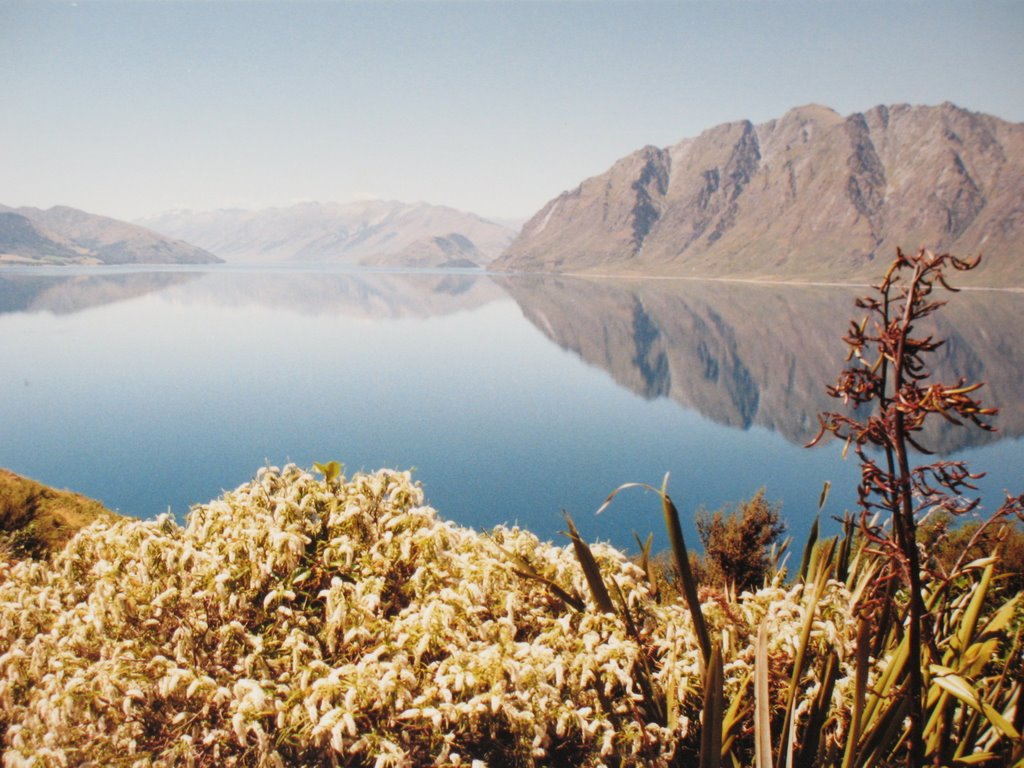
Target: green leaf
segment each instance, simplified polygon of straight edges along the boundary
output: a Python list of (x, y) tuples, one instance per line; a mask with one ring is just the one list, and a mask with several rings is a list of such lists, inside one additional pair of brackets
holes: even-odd
[(985, 641), (974, 643), (963, 652), (958, 671), (970, 677), (980, 674), (995, 655), (999, 647), (999, 640), (993, 636)]
[(607, 508), (618, 493), (628, 488), (641, 488), (655, 492), (661, 497), (664, 517), (676, 566), (683, 587), (683, 591), (699, 641), (705, 666), (710, 662), (711, 640), (701, 608), (695, 579), (692, 573), (681, 525), (678, 511), (667, 493), (668, 474), (666, 474), (660, 490), (648, 484), (632, 482), (621, 485), (612, 491), (595, 514), (600, 514)]
[(965, 704), (974, 709), (982, 712), (992, 725), (1006, 736), (1012, 739), (1019, 739), (1020, 735), (1011, 723), (989, 703), (980, 699), (973, 687), (965, 678), (940, 665), (930, 665), (933, 676), (933, 684), (945, 690)]
[(1009, 626), (1015, 615), (1017, 604), (1024, 593), (1019, 593), (1003, 604), (987, 623), (983, 627), (982, 634), (985, 635), (995, 634), (1001, 632)]
[(985, 566), (981, 580), (976, 586), (970, 602), (961, 621), (957, 634), (957, 646), (962, 652), (975, 640), (974, 633), (992, 578), (994, 570), (994, 563), (990, 563)]
[(667, 670), (668, 680), (666, 686), (666, 709), (667, 725), (670, 731), (674, 731), (678, 723), (679, 704), (678, 701), (678, 684), (676, 667), (677, 659), (675, 645), (671, 645), (670, 654)]
[(806, 581), (811, 560), (813, 550), (819, 535), (819, 518), (817, 514), (811, 527), (807, 542), (806, 542), (800, 565), (799, 576), (802, 581)]
[(976, 752), (967, 756), (954, 758), (954, 763), (966, 765), (973, 765), (988, 762), (996, 759), (998, 756), (993, 753), (981, 751), (983, 752)]
[(572, 542), (576, 556), (582, 568), (595, 603), (600, 611), (606, 613), (614, 613), (614, 607), (598, 565), (589, 546), (583, 540), (568, 513), (563, 512), (568, 529), (567, 534)]
[(848, 737), (846, 742), (842, 764), (843, 768), (850, 768), (855, 755), (857, 746), (862, 740), (862, 735), (864, 730), (862, 718), (864, 713), (870, 663), (870, 657), (872, 630), (872, 622), (863, 615), (858, 616), (856, 643), (856, 665), (855, 670), (853, 707)]
[(700, 768), (721, 768), (722, 737), (722, 728), (724, 709), (724, 683), (723, 664), (720, 646), (716, 643), (712, 651), (705, 675), (704, 697), (702, 717)]
[(811, 633), (819, 601), (832, 569), (831, 556), (833, 551), (827, 547), (823, 547), (816, 569), (816, 577), (807, 600), (806, 611), (799, 641), (793, 661), (793, 668), (788, 689), (785, 694), (786, 708), (782, 730), (779, 737), (778, 766), (789, 765), (792, 750), (796, 738), (794, 714), (797, 699), (800, 693), (799, 681), (802, 675)]
[(642, 542), (634, 530), (633, 535), (640, 549), (640, 567), (645, 572), (651, 591), (651, 595), (655, 600), (659, 600), (659, 595), (660, 591), (655, 566), (651, 557), (651, 550), (653, 542), (653, 533), (649, 534), (646, 540)]
[(770, 716), (771, 705), (768, 668), (767, 637), (767, 622), (761, 622), (755, 648), (754, 685), (755, 709), (754, 735), (755, 739), (755, 768), (771, 768), (773, 762), (772, 757)]
[(695, 627), (705, 663), (710, 663), (711, 649), (711, 640), (702, 611), (699, 599), (696, 580), (692, 574), (678, 511), (667, 493), (668, 474), (666, 474), (659, 494), (662, 500), (663, 512), (676, 564), (684, 589), (684, 593)]
[(544, 585), (559, 599), (568, 606), (579, 612), (585, 611), (585, 603), (577, 596), (569, 593), (559, 585), (539, 572), (524, 558), (515, 553), (510, 552), (492, 540), (492, 542), (499, 551), (514, 564), (513, 571), (521, 577), (536, 581)]
[(985, 700), (981, 700), (980, 704), (984, 715), (995, 728), (999, 730), (1010, 739), (1017, 740), (1021, 738), (1020, 734), (1014, 726), (997, 710)]
[(830, 491), (831, 485), (830, 481), (826, 480), (823, 485), (821, 493), (819, 498), (818, 507), (819, 512), (824, 506), (827, 500)]
[(314, 463), (315, 469), (324, 475), (326, 482), (329, 484), (333, 483), (341, 474), (342, 465), (337, 461), (331, 461), (325, 464), (323, 463)]
[(840, 661), (835, 651), (830, 651), (823, 669), (818, 676), (821, 681), (818, 691), (808, 710), (807, 722), (803, 729), (803, 737), (799, 739), (795, 759), (796, 765), (821, 765), (818, 756), (822, 733), (830, 712), (832, 696), (837, 678)]
[[(740, 694), (733, 697), (723, 717), (722, 726), (723, 741), (722, 748), (723, 762), (727, 756), (731, 757), (734, 764), (736, 764), (736, 755), (732, 753), (732, 746), (739, 737), (743, 736), (747, 728), (752, 711), (744, 695)], [(747, 687), (750, 682), (749, 676), (740, 684), (740, 691), (746, 691)]]

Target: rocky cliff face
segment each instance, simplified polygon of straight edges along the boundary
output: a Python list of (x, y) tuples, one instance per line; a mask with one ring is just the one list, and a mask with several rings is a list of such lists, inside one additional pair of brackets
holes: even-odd
[(882, 106), (844, 118), (828, 108), (814, 105), (793, 109), (780, 119), (755, 126), (747, 121), (721, 125), (666, 149), (646, 147), (552, 201), (526, 223), (517, 239), (493, 266), (502, 270), (594, 272), (839, 281), (874, 279), (899, 246), (908, 251), (923, 247), (966, 255), (982, 252), (987, 263), (966, 282), (1023, 285), (1020, 242), (1024, 241), (1024, 126), (946, 104), (936, 107)]
[(44, 210), (26, 207), (15, 209), (0, 207), (0, 261), (20, 263), (70, 264), (199, 264), (220, 262), (212, 254), (185, 242), (166, 237), (140, 226), (62, 206), (57, 206)]

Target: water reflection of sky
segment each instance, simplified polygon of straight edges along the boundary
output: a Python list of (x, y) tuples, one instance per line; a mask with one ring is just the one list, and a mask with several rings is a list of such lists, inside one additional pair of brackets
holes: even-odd
[[(260, 465), (340, 459), (350, 471), (387, 466), (412, 469), (443, 516), (484, 529), (501, 522), (517, 522), (550, 539), (562, 528), (561, 509), (571, 511), (586, 536), (630, 545), (634, 528), (641, 534), (661, 528), (657, 499), (632, 491), (598, 519), (591, 515), (611, 489), (626, 481), (658, 482), (671, 471), (670, 489), (681, 509), (711, 508), (752, 495), (763, 484), (770, 499), (779, 499), (797, 541), (805, 535), (824, 479), (833, 481), (831, 513), (854, 503), (857, 466), (840, 460), (838, 445), (807, 451), (767, 420), (738, 429), (679, 403), (691, 396), (703, 405), (704, 390), (682, 396), (646, 397), (629, 386), (629, 373), (600, 363), (558, 337), (561, 329), (526, 320), (532, 310), (523, 294), (513, 300), (486, 279), (463, 276), (246, 273), (216, 271), (162, 282), (151, 271), (117, 280), (19, 284), (0, 274), (0, 425), (0, 464), (52, 485), (79, 490), (129, 514), (147, 517), (169, 509), (181, 516), (191, 503), (204, 501), (249, 479)], [(1022, 449), (1019, 438), (963, 451), (976, 467), (991, 470), (987, 489), (1017, 485)], [(608, 344), (606, 359), (629, 359)], [(762, 375), (747, 356), (751, 377)], [(547, 309), (547, 323), (559, 324)]]

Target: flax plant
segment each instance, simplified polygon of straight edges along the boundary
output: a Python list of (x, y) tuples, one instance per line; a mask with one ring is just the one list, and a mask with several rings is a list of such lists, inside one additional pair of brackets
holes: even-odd
[[(830, 393), (858, 406), (875, 405), (878, 412), (857, 418), (826, 413), (817, 442), (826, 431), (839, 435), (854, 447), (863, 467), (860, 518), (845, 516), (842, 537), (818, 542), (818, 521), (814, 522), (791, 593), (771, 607), (795, 609), (798, 628), (785, 655), (778, 654), (764, 619), (755, 636), (743, 634), (730, 607), (744, 604), (744, 596), (720, 592), (715, 600), (700, 599), (710, 591), (694, 580), (677, 510), (665, 489), (632, 482), (614, 490), (602, 510), (625, 488), (643, 487), (660, 495), (676, 573), (677, 595), (662, 592), (650, 570), (650, 545), (642, 545), (640, 562), (659, 601), (680, 600), (688, 607), (701, 648), (702, 712), (698, 764), (789, 768), (797, 766), (980, 765), (1023, 765), (1022, 714), (1021, 594), (993, 601), (992, 582), (997, 555), (968, 563), (963, 556), (944, 574), (924, 573), (915, 533), (920, 516), (937, 511), (963, 515), (979, 503), (962, 497), (976, 479), (960, 461), (938, 461), (910, 468), (910, 448), (927, 453), (918, 436), (927, 417), (937, 415), (958, 424), (968, 422), (989, 430), (994, 409), (983, 408), (971, 395), (981, 386), (961, 381), (951, 386), (930, 382), (925, 358), (943, 342), (911, 335), (915, 324), (943, 305), (930, 297), (936, 284), (951, 290), (942, 272), (944, 266), (967, 270), (978, 264), (923, 252), (910, 258), (900, 252), (878, 289), (881, 298), (867, 297), (857, 303), (876, 317), (855, 325), (847, 340), (858, 364), (844, 372)], [(848, 596), (843, 633), (833, 624), (824, 643), (820, 630), (833, 615), (826, 599), (841, 585)], [(1021, 516), (1022, 497), (1010, 497), (980, 530)], [(723, 670), (737, 670), (736, 656), (753, 657), (741, 684), (724, 689)], [(574, 525), (569, 532), (590, 583), (601, 580), (586, 556)], [(784, 574), (776, 572), (763, 589), (780, 588)], [(729, 619), (716, 622), (711, 616), (724, 607)], [(818, 507), (824, 507), (830, 487), (826, 482)], [(651, 693), (671, 699), (672, 688)], [(594, 602), (606, 605), (595, 587)], [(880, 448), (881, 463), (868, 447)]]
[[(739, 594), (701, 586), (693, 576), (678, 509), (667, 492), (667, 475), (659, 489), (643, 483), (627, 483), (615, 489), (597, 512), (603, 512), (622, 490), (640, 488), (658, 494), (670, 543), (678, 593), (658, 589), (657, 577), (649, 568), (649, 543), (641, 546), (640, 566), (650, 581), (655, 599), (665, 604), (683, 603), (687, 608), (700, 644), (702, 664), (698, 674), (702, 697), (699, 740), (679, 744), (674, 764), (711, 768), (746, 765), (770, 768), (777, 754), (780, 765), (825, 765), (820, 761), (827, 752), (835, 754), (844, 721), (842, 703), (852, 677), (853, 628), (844, 601), (852, 599), (844, 585), (831, 577), (846, 550), (832, 541), (814, 557), (805, 560), (797, 584), (784, 588), (783, 573), (777, 571), (758, 589)], [(671, 727), (675, 686), (651, 689), (655, 700), (665, 699), (668, 722)], [(570, 531), (582, 568), (589, 569), (578, 531), (570, 522)], [(663, 659), (671, 684), (674, 658)], [(786, 634), (778, 634), (777, 617), (785, 616)], [(815, 526), (806, 550), (809, 557), (817, 535)], [(778, 733), (778, 747), (772, 747), (772, 731)], [(601, 575), (595, 571), (588, 580), (598, 582)], [(826, 484), (820, 503), (828, 496)], [(764, 614), (753, 607), (761, 604)]]
[[(908, 722), (897, 739), (905, 748), (905, 762), (911, 768), (924, 765), (926, 757), (940, 765), (943, 759), (935, 748), (946, 740), (926, 741), (930, 729), (941, 727), (928, 712), (935, 698), (933, 683), (946, 689), (948, 695), (963, 693), (938, 661), (942, 658), (940, 626), (953, 608), (942, 599), (947, 589), (929, 590), (918, 549), (917, 528), (923, 516), (938, 512), (961, 516), (977, 507), (978, 500), (965, 498), (980, 475), (971, 473), (963, 461), (938, 461), (911, 467), (911, 450), (930, 455), (919, 436), (926, 422), (937, 416), (957, 425), (970, 424), (989, 431), (996, 409), (983, 407), (973, 396), (982, 385), (961, 380), (951, 384), (932, 381), (927, 358), (945, 342), (930, 336), (914, 335), (918, 325), (946, 303), (933, 297), (938, 287), (953, 291), (945, 272), (973, 270), (981, 259), (961, 260), (948, 254), (936, 255), (924, 250), (912, 256), (899, 251), (874, 294), (857, 299), (857, 306), (868, 312), (861, 323), (853, 322), (846, 338), (851, 366), (843, 370), (829, 394), (856, 408), (852, 414), (830, 413), (821, 415), (821, 428), (812, 445), (830, 432), (845, 441), (844, 455), (852, 445), (862, 468), (859, 496), (861, 509), (860, 528), (880, 566), (864, 610), (872, 613), (879, 628), (906, 629), (897, 647), (899, 666), (891, 670), (890, 690), (899, 692), (899, 705)], [(992, 519), (1020, 515), (1022, 498), (1008, 498)], [(971, 705), (970, 697), (961, 694), (960, 702)], [(970, 627), (961, 624), (962, 634), (971, 635)], [(875, 633), (876, 648), (885, 634)]]

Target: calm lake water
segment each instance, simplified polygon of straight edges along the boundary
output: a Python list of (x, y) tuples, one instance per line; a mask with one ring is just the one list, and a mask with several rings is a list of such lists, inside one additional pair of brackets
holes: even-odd
[[(823, 481), (834, 485), (824, 519), (854, 505), (858, 468), (834, 443), (811, 450), (801, 447), (816, 431), (818, 412), (838, 406), (823, 392), (844, 361), (841, 337), (853, 312), (854, 290), (658, 280), (640, 281), (488, 276), (474, 273), (385, 273), (223, 267), (202, 269), (0, 270), (0, 467), (101, 499), (107, 506), (144, 518), (169, 510), (178, 515), (250, 479), (261, 465), (340, 460), (348, 472), (381, 467), (411, 468), (442, 516), (483, 530), (504, 522), (521, 524), (545, 538), (559, 539), (563, 509), (571, 512), (585, 536), (634, 547), (632, 532), (662, 534), (657, 497), (631, 490), (598, 518), (592, 514), (611, 490), (629, 480), (656, 484), (670, 471), (669, 489), (684, 515), (747, 498), (763, 486), (769, 499), (778, 501), (799, 549), (814, 516)], [(1024, 428), (1024, 295), (999, 292), (965, 292), (955, 295), (939, 331), (951, 340), (940, 356), (942, 370), (988, 381), (983, 399), (1002, 408), (996, 435), (948, 428), (929, 434), (930, 444), (990, 472), (981, 489), (989, 500), (1021, 490)]]

